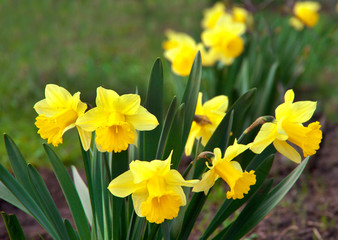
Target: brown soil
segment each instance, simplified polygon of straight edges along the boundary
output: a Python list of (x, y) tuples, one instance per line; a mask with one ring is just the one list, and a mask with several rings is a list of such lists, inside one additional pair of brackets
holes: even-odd
[[(312, 157), (307, 167), (301, 177), (296, 184), (281, 202), (247, 237), (251, 239), (269, 239), (273, 240), (294, 239), (333, 239), (338, 239), (338, 155), (338, 124), (335, 125), (323, 124), (324, 139), (322, 143), (321, 149), (316, 156)], [(0, 201), (0, 211), (16, 214), (28, 239), (39, 239), (39, 233), (45, 239), (51, 239), (34, 219), (4, 201)], [(71, 215), (59, 186), (54, 175), (49, 170), (41, 169), (39, 171), (45, 181), (58, 208), (63, 218), (71, 219)], [(277, 181), (286, 176), (294, 167), (294, 165), (281, 157), (277, 157), (270, 175), (278, 176)], [(9, 239), (2, 218), (0, 221), (0, 240)], [(197, 234), (190, 239), (198, 239), (199, 231), (193, 231)]]

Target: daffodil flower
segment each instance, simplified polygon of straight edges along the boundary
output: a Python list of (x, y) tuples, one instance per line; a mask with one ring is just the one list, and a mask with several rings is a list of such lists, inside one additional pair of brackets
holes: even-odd
[(45, 96), (46, 98), (38, 102), (34, 106), (34, 108), (39, 115), (36, 119), (35, 125), (39, 128), (38, 132), (43, 139), (48, 139), (48, 144), (52, 143), (55, 146), (63, 142), (62, 135), (71, 128), (77, 127), (83, 147), (88, 150), (91, 140), (91, 133), (83, 129), (75, 124), (78, 117), (84, 114), (88, 106), (80, 100), (80, 92), (75, 93), (73, 96), (65, 89), (54, 84), (48, 84), (45, 89)]
[(202, 64), (204, 66), (212, 66), (217, 60), (213, 54), (206, 50), (202, 43), (197, 44), (193, 38), (186, 34), (177, 32), (171, 30), (167, 30), (166, 33), (168, 40), (163, 42), (162, 46), (165, 51), (164, 56), (172, 63), (171, 67), (173, 72), (178, 75), (183, 76), (188, 76), (192, 67), (195, 57), (199, 50), (201, 54)]
[(137, 139), (137, 134), (136, 129), (141, 131), (154, 129), (158, 124), (156, 117), (150, 113), (143, 107), (140, 104), (140, 96), (135, 94), (128, 94), (120, 96), (113, 90), (104, 89), (102, 86), (97, 89), (96, 107), (88, 111), (77, 119), (76, 125), (87, 131), (95, 131), (96, 135), (95, 141), (99, 151), (120, 152), (127, 149), (130, 144), (134, 143)]
[(199, 192), (204, 191), (205, 195), (207, 195), (209, 190), (215, 183), (218, 178), (221, 178), (229, 185), (230, 189), (227, 193), (227, 198), (241, 199), (249, 192), (250, 186), (256, 184), (256, 177), (253, 169), (249, 172), (243, 171), (239, 163), (231, 160), (247, 149), (251, 146), (249, 145), (236, 144), (238, 143), (235, 139), (234, 145), (229, 146), (226, 150), (223, 159), (222, 154), (219, 148), (214, 149), (214, 158), (211, 159), (212, 163), (210, 165), (206, 163), (209, 170), (202, 175), (201, 181), (194, 186), (192, 192)]
[(303, 29), (304, 25), (308, 27), (314, 27), (318, 21), (319, 17), (318, 12), (320, 8), (320, 4), (317, 2), (309, 1), (305, 1), (303, 2), (296, 2), (293, 9), (294, 17), (290, 18), (290, 23), (295, 29), (299, 30)]
[(215, 130), (225, 115), (225, 111), (227, 110), (228, 104), (228, 97), (223, 95), (217, 96), (202, 104), (202, 93), (200, 92), (198, 96), (194, 119), (190, 131), (185, 148), (185, 154), (190, 155), (192, 150), (195, 139), (201, 138), (201, 142), (204, 147), (207, 143)]
[(186, 205), (186, 197), (181, 186), (193, 187), (199, 180), (193, 180), (185, 181), (177, 170), (170, 169), (172, 151), (170, 155), (166, 160), (154, 160), (150, 162), (137, 160), (130, 163), (130, 170), (129, 170), (112, 180), (108, 187), (108, 188), (112, 194), (118, 197), (125, 197), (131, 194), (136, 214), (141, 217), (146, 217), (147, 220), (152, 223), (154, 222), (158, 224), (162, 223), (166, 219), (172, 219), (178, 216), (180, 206)]
[(231, 15), (225, 13), (218, 21), (215, 27), (204, 31), (201, 36), (203, 42), (205, 46), (209, 47), (210, 54), (218, 57), (216, 58), (226, 65), (230, 65), (234, 60), (237, 57), (243, 52), (244, 46), (244, 40), (240, 37), (246, 30), (246, 26), (242, 23), (234, 21)]
[(322, 137), (322, 132), (320, 129), (320, 123), (316, 122), (310, 123), (307, 127), (303, 126), (303, 123), (308, 121), (312, 116), (316, 108), (317, 103), (312, 101), (304, 101), (294, 102), (294, 94), (293, 90), (288, 90), (284, 95), (285, 102), (278, 106), (275, 111), (275, 121), (266, 123), (264, 123), (253, 142), (253, 144), (250, 148), (252, 151), (258, 154), (262, 152), (272, 142), (276, 150), (291, 160), (297, 163), (301, 163), (301, 157), (297, 151), (292, 146), (287, 143), (290, 142), (296, 145), (302, 149), (304, 157), (305, 157), (315, 154), (319, 147)]

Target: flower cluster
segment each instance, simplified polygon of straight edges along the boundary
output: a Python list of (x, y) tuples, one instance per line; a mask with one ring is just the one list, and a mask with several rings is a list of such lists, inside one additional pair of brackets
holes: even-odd
[(172, 70), (176, 75), (187, 76), (189, 73), (195, 56), (198, 50), (201, 53), (203, 66), (212, 66), (218, 61), (226, 65), (230, 65), (244, 50), (244, 41), (241, 36), (246, 32), (246, 25), (252, 23), (252, 16), (244, 8), (236, 7), (228, 11), (223, 3), (217, 3), (211, 8), (205, 10), (202, 22), (202, 26), (204, 30), (201, 35), (202, 43), (196, 43), (194, 39), (185, 33), (180, 33), (170, 30), (169, 29), (166, 33), (168, 40), (163, 43), (164, 55), (172, 64)]
[(135, 143), (137, 139), (137, 135), (136, 130), (142, 131), (154, 129), (158, 124), (157, 118), (140, 105), (140, 96), (136, 94), (128, 94), (120, 96), (114, 91), (99, 87), (97, 90), (96, 107), (87, 111), (87, 105), (80, 101), (80, 93), (77, 93), (73, 96), (65, 89), (56, 85), (50, 84), (46, 86), (46, 98), (38, 102), (34, 107), (39, 115), (36, 119), (36, 125), (39, 129), (39, 133), (43, 139), (48, 139), (48, 143), (52, 143), (55, 146), (62, 142), (62, 134), (73, 127), (77, 127), (84, 149), (88, 150), (90, 146), (92, 132), (95, 132), (95, 139), (96, 145), (99, 151), (120, 152), (127, 149), (129, 145)]
[[(301, 163), (301, 158), (297, 151), (286, 142), (289, 141), (302, 149), (304, 157), (315, 154), (319, 147), (322, 137), (319, 122), (310, 123), (306, 128), (303, 124), (311, 118), (316, 108), (316, 102), (308, 101), (294, 102), (294, 93), (291, 89), (284, 94), (285, 102), (277, 107), (275, 113), (275, 118), (271, 117), (272, 121), (264, 123), (253, 142), (245, 145), (238, 143), (236, 139), (233, 144), (226, 149), (223, 158), (220, 148), (215, 148), (210, 159), (202, 156), (210, 161), (206, 163), (208, 170), (202, 176), (201, 180), (185, 180), (177, 170), (170, 169), (172, 152), (166, 160), (141, 161), (136, 159), (130, 163), (129, 170), (123, 173), (111, 181), (108, 188), (113, 195), (123, 198), (131, 194), (136, 215), (144, 217), (150, 222), (161, 223), (166, 219), (172, 219), (178, 216), (179, 208), (186, 205), (186, 196), (181, 186), (192, 187), (192, 192), (203, 192), (207, 194), (218, 178), (223, 179), (230, 188), (226, 195), (228, 199), (241, 199), (250, 191), (250, 187), (256, 183), (255, 170), (243, 171), (239, 162), (233, 160), (240, 154), (249, 149), (255, 153), (260, 154), (271, 142), (278, 151), (297, 163)], [(128, 94), (120, 96), (114, 91), (99, 87), (97, 90), (96, 107), (87, 110), (87, 105), (80, 101), (80, 93), (76, 93), (72, 96), (66, 89), (52, 84), (48, 84), (45, 92), (46, 98), (36, 103), (34, 107), (39, 115), (36, 119), (36, 125), (39, 129), (38, 133), (55, 146), (62, 142), (62, 134), (73, 127), (77, 127), (84, 149), (89, 150), (92, 132), (95, 132), (95, 140), (98, 151), (120, 152), (127, 149), (129, 145), (135, 142), (137, 138), (136, 130), (153, 130), (158, 124), (157, 118), (140, 105), (140, 97), (135, 94)], [(228, 105), (228, 98), (222, 95), (217, 96), (202, 104), (202, 93), (199, 93), (194, 118), (185, 148), (186, 155), (190, 154), (196, 139), (200, 138), (203, 146), (207, 143), (224, 116)], [(175, 46), (174, 39), (167, 47)], [(185, 39), (189, 43), (189, 38)]]

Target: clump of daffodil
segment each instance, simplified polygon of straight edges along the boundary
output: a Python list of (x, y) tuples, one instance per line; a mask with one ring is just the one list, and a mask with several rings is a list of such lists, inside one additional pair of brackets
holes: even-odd
[(82, 144), (84, 148), (89, 148), (91, 140), (91, 133), (76, 125), (76, 120), (86, 112), (87, 105), (80, 100), (80, 92), (75, 93), (73, 96), (64, 88), (53, 84), (48, 84), (45, 89), (45, 98), (34, 105), (34, 108), (39, 115), (36, 119), (35, 125), (39, 128), (38, 132), (43, 139), (48, 139), (48, 144), (51, 143), (55, 146), (63, 142), (62, 135), (68, 130), (76, 126), (78, 130)]
[(171, 68), (174, 73), (181, 76), (185, 76), (189, 75), (194, 59), (198, 51), (202, 52), (201, 53), (202, 62), (203, 66), (210, 66), (214, 64), (216, 60), (209, 53), (205, 48), (201, 42), (197, 44), (193, 38), (186, 34), (177, 32), (170, 30), (169, 29), (166, 33), (168, 40), (163, 42), (162, 46), (165, 50), (164, 55), (172, 64)]
[(241, 36), (246, 30), (246, 25), (240, 22), (235, 22), (230, 14), (223, 14), (216, 24), (212, 29), (207, 29), (202, 33), (201, 37), (203, 42), (205, 46), (209, 47), (210, 55), (214, 56), (224, 64), (229, 66), (234, 60), (237, 57), (243, 52), (244, 48), (244, 42)]
[(221, 178), (229, 185), (230, 189), (227, 193), (227, 198), (242, 199), (249, 191), (251, 186), (256, 183), (256, 175), (254, 174), (254, 170), (248, 171), (243, 171), (239, 163), (231, 160), (246, 150), (251, 146), (247, 145), (238, 144), (236, 140), (235, 140), (234, 144), (228, 147), (225, 152), (223, 159), (222, 154), (219, 148), (214, 149), (214, 156), (211, 160), (211, 165), (206, 162), (206, 166), (210, 169), (202, 175), (201, 181), (194, 186), (192, 192), (199, 192), (203, 191), (207, 195), (209, 190), (215, 183), (218, 178)]
[(104, 89), (103, 87), (97, 88), (96, 107), (91, 109), (77, 119), (76, 125), (87, 131), (91, 132), (95, 131), (95, 140), (98, 150), (112, 152), (110, 151), (119, 152), (127, 149), (129, 145), (137, 141), (137, 134), (136, 129), (141, 131), (154, 129), (158, 124), (156, 117), (150, 113), (143, 107), (140, 104), (140, 96), (136, 94), (127, 94), (120, 96), (113, 90)]
[(319, 17), (318, 12), (320, 8), (320, 4), (317, 2), (309, 1), (305, 1), (303, 2), (296, 2), (293, 8), (294, 17), (290, 18), (290, 23), (295, 29), (300, 30), (304, 28), (304, 25), (311, 28), (315, 26), (318, 21)]
[(166, 219), (172, 219), (178, 216), (180, 206), (186, 205), (186, 197), (181, 186), (193, 187), (199, 180), (192, 180), (186, 181), (177, 170), (170, 169), (172, 152), (166, 160), (154, 160), (150, 162), (137, 160), (130, 163), (130, 170), (129, 170), (112, 180), (108, 187), (108, 188), (113, 195), (123, 198), (131, 194), (135, 211), (138, 216), (146, 218), (149, 222), (161, 223)]
[(252, 151), (258, 154), (262, 152), (272, 142), (276, 150), (291, 160), (297, 163), (301, 163), (301, 157), (299, 154), (288, 142), (290, 142), (296, 145), (302, 149), (304, 157), (314, 155), (319, 148), (322, 137), (322, 132), (320, 129), (320, 122), (313, 122), (306, 127), (302, 124), (310, 120), (316, 108), (317, 103), (312, 101), (304, 101), (294, 102), (294, 94), (293, 90), (288, 90), (284, 95), (285, 102), (278, 106), (275, 111), (275, 121), (264, 123), (253, 142), (253, 144), (250, 148)]
[(217, 96), (202, 104), (202, 93), (200, 92), (198, 96), (194, 119), (190, 131), (185, 148), (185, 154), (190, 155), (192, 150), (195, 139), (201, 138), (201, 142), (204, 147), (207, 143), (215, 130), (225, 115), (225, 111), (227, 110), (228, 104), (228, 97), (223, 95)]

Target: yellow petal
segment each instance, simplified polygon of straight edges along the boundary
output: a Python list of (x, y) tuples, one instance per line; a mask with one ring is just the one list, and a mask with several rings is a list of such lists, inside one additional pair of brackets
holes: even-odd
[(191, 151), (192, 151), (195, 140), (196, 137), (200, 129), (200, 126), (194, 122), (193, 122), (189, 133), (187, 141), (185, 147), (185, 155), (187, 156), (191, 155)]
[(97, 89), (97, 93), (96, 102), (97, 107), (101, 107), (108, 110), (114, 109), (115, 103), (119, 96), (115, 91), (108, 89), (106, 89), (102, 87), (98, 87)]
[(241, 174), (241, 177), (238, 178), (232, 186), (230, 184), (231, 189), (227, 193), (227, 198), (230, 199), (230, 198), (237, 199), (241, 199), (245, 196), (243, 195), (246, 194), (249, 192), (250, 188), (250, 186), (255, 184), (256, 182), (256, 175), (255, 175), (253, 170), (252, 170), (249, 172), (246, 171)]
[(299, 31), (303, 29), (304, 28), (304, 24), (297, 18), (295, 17), (291, 17), (289, 21), (289, 24), (295, 28), (295, 29)]
[(142, 188), (133, 193), (132, 196), (133, 203), (134, 209), (136, 213), (139, 217), (144, 217), (143, 213), (142, 215), (141, 204), (146, 201), (149, 195), (146, 188), (142, 189)]
[(251, 147), (250, 146), (250, 150), (257, 154), (259, 154), (269, 145), (276, 139), (277, 133), (277, 124), (273, 123), (264, 123), (259, 132), (255, 138)]
[(180, 173), (176, 170), (172, 169), (166, 176), (165, 174), (165, 180), (168, 185), (182, 186), (191, 187), (195, 186), (199, 181), (200, 180), (188, 180), (188, 181), (184, 179)]
[(207, 111), (217, 111), (224, 112), (227, 110), (228, 106), (228, 97), (224, 95), (219, 95), (207, 101), (203, 104), (203, 108)]
[(284, 96), (284, 101), (287, 103), (292, 103), (294, 100), (295, 95), (293, 90), (292, 89), (288, 89), (290, 90), (287, 90)]
[(114, 195), (118, 197), (125, 197), (131, 194), (140, 189), (145, 188), (145, 184), (141, 183), (135, 184), (132, 172), (128, 170), (117, 177), (111, 181), (108, 187), (109, 191)]
[(199, 183), (198, 183), (193, 187), (192, 191), (195, 192), (199, 192), (204, 191), (205, 195), (207, 195), (209, 191), (210, 188), (214, 185), (216, 180), (217, 180), (219, 176), (215, 173), (214, 169), (210, 169), (202, 175), (202, 178)]
[(34, 108), (39, 115), (45, 115), (47, 117), (51, 117), (56, 114), (59, 113), (60, 109), (57, 107), (56, 107), (49, 105), (46, 99), (44, 99), (38, 102), (34, 105)]
[(85, 151), (88, 151), (89, 147), (90, 149), (91, 142), (92, 132), (89, 132), (82, 129), (81, 127), (77, 126), (77, 128), (80, 138), (82, 145)]
[(237, 140), (235, 138), (234, 144), (229, 146), (226, 150), (224, 155), (224, 159), (227, 161), (230, 161), (240, 154), (245, 151), (251, 146), (252, 146), (251, 144), (245, 145), (241, 144), (237, 144)]
[(107, 126), (106, 125), (108, 122), (109, 114), (102, 109), (104, 108), (98, 107), (91, 109), (84, 114), (77, 118), (76, 125), (87, 131), (91, 132), (96, 130), (99, 127)]
[(115, 103), (115, 109), (121, 113), (127, 115), (131, 115), (136, 114), (136, 113), (138, 110), (139, 109), (141, 100), (139, 95), (135, 94), (127, 94), (120, 96)]
[(56, 85), (54, 84), (48, 84), (45, 89), (45, 94), (47, 102), (51, 107), (61, 107), (61, 108), (70, 103), (72, 99), (72, 95), (64, 88)]
[(237, 161), (231, 161), (230, 164), (240, 172), (244, 172), (243, 171), (240, 165)]
[(126, 121), (133, 125), (135, 129), (143, 131), (146, 130), (151, 130), (153, 129), (159, 124), (157, 118), (152, 114), (147, 111), (144, 107), (140, 106), (139, 107), (136, 113), (132, 115), (126, 115)]
[(288, 118), (289, 121), (301, 123), (307, 122), (312, 116), (317, 107), (317, 103), (312, 101), (300, 101), (293, 103), (291, 108), (289, 117)]
[(273, 144), (276, 149), (276, 150), (289, 159), (297, 163), (299, 163), (301, 162), (301, 158), (298, 152), (285, 141), (281, 141), (277, 139), (273, 142)]

